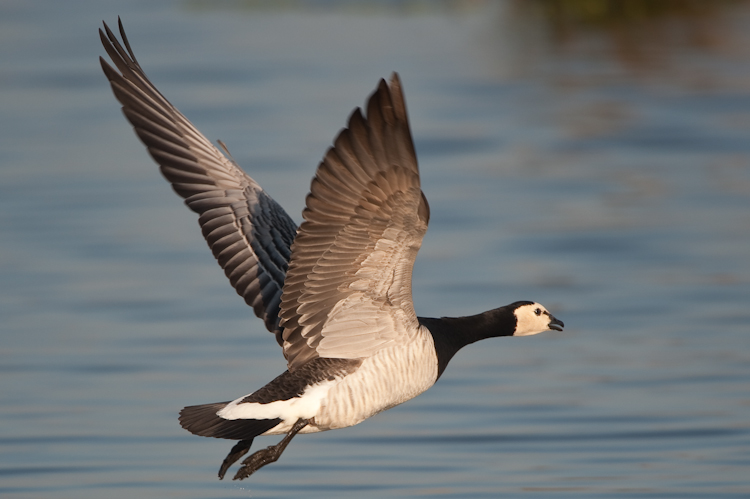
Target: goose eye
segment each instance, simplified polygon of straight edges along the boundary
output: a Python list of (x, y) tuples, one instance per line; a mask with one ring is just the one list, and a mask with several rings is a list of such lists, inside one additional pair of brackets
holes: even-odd
[(534, 315), (540, 316), (541, 314), (541, 310), (540, 308), (536, 308), (534, 312), (536, 314)]

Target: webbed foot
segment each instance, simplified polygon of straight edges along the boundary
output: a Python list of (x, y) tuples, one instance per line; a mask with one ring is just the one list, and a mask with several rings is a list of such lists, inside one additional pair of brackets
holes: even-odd
[[(284, 438), (278, 443), (261, 450), (257, 451), (244, 460), (240, 468), (235, 475), (233, 480), (242, 480), (248, 477), (262, 467), (273, 462), (277, 461), (293, 437), (303, 428), (309, 423), (309, 420), (299, 419), (293, 426)], [(246, 450), (236, 457), (235, 461), (245, 453), (249, 448), (249, 444)], [(229, 459), (235, 449), (233, 448), (225, 462)], [(235, 448), (239, 446), (239, 442)]]
[(251, 437), (251, 439), (241, 440), (235, 445), (232, 448), (224, 460), (218, 473), (219, 480), (223, 479), (228, 468), (248, 452), (252, 444), (253, 440)]

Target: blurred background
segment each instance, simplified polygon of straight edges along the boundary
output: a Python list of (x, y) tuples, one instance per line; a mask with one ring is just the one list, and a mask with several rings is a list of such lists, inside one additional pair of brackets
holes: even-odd
[[(0, 8), (0, 495), (17, 498), (465, 497), (747, 498), (750, 494), (750, 101), (750, 1), (635, 0), (376, 1), (107, 0), (6, 0)], [(216, 480), (217, 469), (233, 442), (192, 436), (179, 427), (176, 413), (186, 405), (228, 400), (251, 392), (285, 370), (277, 344), (229, 285), (200, 235), (196, 218), (170, 189), (121, 114), (96, 59), (104, 54), (96, 31), (103, 19), (114, 27), (121, 14), (133, 49), (152, 81), (208, 138), (224, 140), (236, 159), (297, 221), (316, 165), (353, 108), (362, 105), (379, 80), (398, 70), (403, 82), (432, 221), (414, 270), (414, 299), (420, 316), (467, 315), (522, 299), (540, 301), (566, 324), (565, 332), (487, 341), (460, 351), (436, 386), (418, 398), (353, 428), (296, 438), (280, 460), (242, 483)], [(256, 447), (271, 445), (277, 438), (259, 438)]]

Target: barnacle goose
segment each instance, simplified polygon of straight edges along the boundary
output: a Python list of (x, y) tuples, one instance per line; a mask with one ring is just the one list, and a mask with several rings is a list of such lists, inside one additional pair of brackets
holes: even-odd
[(150, 82), (134, 56), (119, 18), (122, 45), (106, 24), (99, 36), (116, 69), (100, 58), (102, 68), (125, 115), (175, 191), (198, 216), (203, 235), (234, 288), (275, 336), (288, 363), (288, 370), (254, 392), (231, 401), (185, 407), (178, 418), (182, 427), (197, 435), (238, 441), (220, 466), (219, 478), (248, 451), (255, 436), (285, 434), (280, 443), (256, 452), (243, 461), (234, 479), (244, 479), (266, 464), (276, 461), (295, 435), (351, 426), (419, 395), (434, 384), (456, 352), (467, 344), (491, 337), (532, 335), (551, 329), (561, 331), (564, 325), (537, 302), (520, 301), (472, 316), (452, 318), (425, 318), (416, 316), (411, 297), (412, 266), (429, 222), (429, 207), (422, 189), (400, 79), (395, 72), (387, 84), (383, 79), (368, 100), (365, 113), (356, 108), (317, 168), (299, 227), (275, 201), (235, 163), (221, 142), (225, 154), (210, 143)]

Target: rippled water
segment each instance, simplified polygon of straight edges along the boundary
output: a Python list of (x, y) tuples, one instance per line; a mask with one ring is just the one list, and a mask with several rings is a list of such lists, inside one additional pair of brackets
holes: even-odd
[[(750, 310), (750, 95), (749, 6), (738, 1), (701, 19), (676, 17), (645, 25), (642, 38), (585, 30), (557, 37), (533, 11), (489, 2), (287, 3), (284, 10), (262, 2), (36, 2), (7, 2), (0, 6), (0, 445), (0, 495), (19, 498), (216, 497), (480, 497), (737, 498), (750, 496)], [(238, 161), (297, 219), (315, 166), (352, 108), (362, 104), (379, 79), (398, 69), (404, 82), (425, 192), (432, 206), (431, 225), (415, 268), (414, 296), (420, 316), (463, 315), (522, 299), (540, 300), (567, 324), (565, 333), (488, 341), (461, 351), (433, 390), (354, 428), (296, 438), (280, 461), (242, 483), (216, 481), (216, 470), (232, 443), (192, 436), (179, 427), (175, 415), (185, 405), (225, 400), (251, 391), (285, 369), (275, 342), (230, 287), (203, 242), (194, 217), (171, 192), (122, 117), (96, 61), (102, 50), (96, 32), (102, 18), (113, 24), (122, 15), (135, 51), (153, 81), (210, 138), (223, 138)]]

